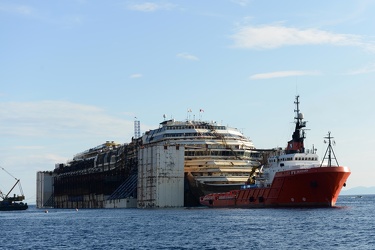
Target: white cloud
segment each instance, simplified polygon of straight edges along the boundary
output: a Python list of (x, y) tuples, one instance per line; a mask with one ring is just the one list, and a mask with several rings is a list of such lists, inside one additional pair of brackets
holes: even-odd
[(368, 65), (360, 69), (350, 71), (349, 73), (348, 71), (348, 75), (355, 75), (371, 73), (375, 72), (375, 63)]
[(199, 58), (193, 55), (186, 53), (180, 53), (176, 55), (177, 57), (189, 60), (198, 61), (199, 59)]
[(28, 156), (30, 161), (44, 163), (44, 162), (48, 163), (52, 166), (57, 163), (62, 163), (66, 162), (66, 158), (56, 154), (50, 153), (42, 153), (42, 154), (38, 152), (39, 153), (32, 154)]
[(254, 79), (252, 80), (259, 79), (265, 79), (278, 78), (296, 76), (314, 75), (318, 75), (319, 73), (320, 72), (312, 71), (278, 71), (274, 72), (264, 73), (259, 74), (255, 74), (251, 76), (250, 75), (250, 79)]
[(249, 0), (231, 0), (232, 2), (241, 6), (247, 6), (249, 2)]
[(130, 75), (130, 78), (139, 78), (143, 77), (143, 75), (138, 73)]
[(42, 146), (35, 145), (29, 146), (17, 145), (19, 146), (16, 146), (12, 147), (16, 150), (39, 150), (45, 148)]
[(85, 19), (81, 16), (77, 15), (69, 15), (71, 16), (67, 16), (63, 17), (60, 21), (56, 21), (65, 27), (69, 28), (78, 26), (83, 24), (84, 20)]
[(324, 44), (342, 46), (358, 46), (375, 52), (375, 44), (365, 42), (361, 36), (348, 34), (339, 34), (317, 29), (301, 29), (286, 27), (279, 25), (266, 25), (262, 26), (246, 26), (239, 28), (237, 32), (230, 37), (234, 40), (234, 47), (240, 48), (259, 49), (271, 49), (293, 45), (322, 45)]
[(133, 122), (120, 119), (107, 114), (105, 110), (92, 106), (60, 101), (41, 101), (39, 102), (24, 102), (0, 103), (0, 115), (2, 118), (0, 125), (0, 134), (3, 136), (26, 137), (51, 138), (56, 138), (77, 137), (81, 138), (94, 136), (101, 137), (122, 137), (125, 141), (126, 136), (125, 131), (130, 135), (132, 130)]
[[(36, 171), (45, 170), (53, 170), (55, 163), (63, 163), (72, 158), (74, 154), (100, 144), (108, 140), (113, 140), (119, 143), (128, 143), (133, 135), (133, 120), (128, 117), (121, 119), (126, 115), (122, 114), (118, 114), (120, 118), (110, 114), (108, 111), (94, 106), (86, 105), (64, 101), (40, 101), (36, 102), (0, 102), (0, 136), (2, 140), (0, 148), (1, 165), (13, 173), (19, 173), (15, 175), (21, 179), (24, 189), (26, 197), (29, 199), (35, 195), (35, 175)], [(0, 182), (5, 186), (5, 181)]]
[(146, 3), (128, 5), (128, 9), (136, 11), (148, 12), (152, 12), (160, 10), (169, 10), (175, 7), (175, 5), (166, 3), (160, 4), (148, 2), (144, 2)]
[[(26, 5), (16, 4), (0, 4), (0, 12), (5, 12), (10, 13), (14, 15), (17, 15), (30, 18), (51, 24), (61, 26), (65, 28), (73, 28), (80, 25), (84, 24), (84, 16), (75, 14), (73, 15), (66, 15), (62, 16), (56, 15), (51, 16), (36, 9), (32, 7)], [(84, 3), (80, 0), (77, 1), (81, 4)]]
[(34, 14), (35, 10), (31, 7), (26, 5), (14, 4), (0, 4), (0, 11), (4, 11), (10, 13), (22, 15), (26, 16), (30, 16)]

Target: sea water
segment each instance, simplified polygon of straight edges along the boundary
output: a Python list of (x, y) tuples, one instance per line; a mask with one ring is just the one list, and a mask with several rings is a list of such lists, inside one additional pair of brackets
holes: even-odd
[(34, 205), (25, 211), (0, 212), (0, 232), (1, 238), (0, 249), (362, 249), (375, 249), (375, 195), (365, 195), (361, 197), (353, 196), (340, 196), (335, 208), (253, 209), (220, 209), (198, 208), (164, 209), (79, 209), (48, 209), (48, 214), (45, 209), (36, 209)]

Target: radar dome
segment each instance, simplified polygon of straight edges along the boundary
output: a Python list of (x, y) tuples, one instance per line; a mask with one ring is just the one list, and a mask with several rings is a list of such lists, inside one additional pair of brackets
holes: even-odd
[(301, 113), (298, 114), (298, 119), (303, 119), (304, 117), (305, 116)]

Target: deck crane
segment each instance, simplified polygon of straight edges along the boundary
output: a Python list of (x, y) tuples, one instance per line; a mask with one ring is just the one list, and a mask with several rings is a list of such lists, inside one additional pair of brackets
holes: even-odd
[[(24, 210), (28, 208), (27, 202), (26, 204), (22, 202), (25, 198), (22, 187), (20, 181), (20, 179), (18, 179), (8, 172), (5, 168), (1, 167), (0, 168), (9, 175), (17, 181), (15, 183), (6, 195), (0, 190), (0, 198), (2, 199), (0, 202), (0, 211), (9, 210)], [(10, 194), (18, 184), (20, 191), (20, 195), (13, 194), (15, 195), (11, 197), (9, 197)]]

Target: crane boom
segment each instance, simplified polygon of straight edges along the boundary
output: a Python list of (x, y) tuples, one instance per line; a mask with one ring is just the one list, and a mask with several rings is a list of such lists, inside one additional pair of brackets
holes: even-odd
[(5, 199), (8, 198), (9, 195), (18, 184), (19, 186), (21, 195), (17, 197), (17, 200), (21, 200), (22, 199), (23, 201), (24, 197), (24, 196), (22, 188), (20, 181), (20, 179), (18, 179), (11, 174), (4, 168), (0, 166), (1, 169), (16, 180), (16, 182), (10, 190), (4, 197), (4, 195), (1, 191), (0, 189), (0, 194), (1, 198)]

